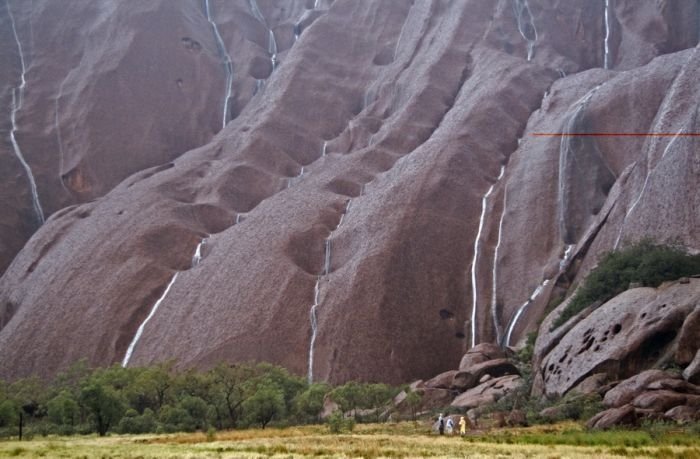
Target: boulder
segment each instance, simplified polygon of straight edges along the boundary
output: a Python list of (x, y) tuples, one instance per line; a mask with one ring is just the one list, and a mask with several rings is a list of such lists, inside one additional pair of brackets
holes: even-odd
[(645, 391), (633, 399), (632, 406), (642, 410), (649, 410), (662, 413), (676, 406), (684, 405), (688, 399), (686, 395), (667, 390)]
[(433, 388), (450, 389), (452, 386), (453, 380), (458, 371), (454, 370), (449, 370), (451, 371), (444, 372), (425, 382), (425, 387), (429, 388)]
[(473, 366), (490, 360), (506, 358), (505, 351), (497, 345), (490, 343), (480, 343), (467, 351), (460, 361), (459, 370), (468, 370)]
[(320, 415), (321, 419), (325, 419), (327, 418), (336, 411), (340, 409), (340, 406), (327, 395), (324, 399), (323, 408)]
[(605, 373), (610, 380), (627, 378), (651, 367), (674, 350), (675, 340), (683, 324), (700, 300), (700, 279), (691, 279), (689, 284), (667, 283), (658, 288), (640, 288), (628, 290), (608, 301), (579, 322), (568, 332), (542, 361), (539, 368), (545, 396), (561, 396), (576, 386), (578, 382), (596, 373)]
[(601, 388), (605, 387), (608, 380), (607, 374), (603, 373), (597, 373), (588, 377), (571, 390), (584, 395), (589, 394), (596, 393), (600, 393)]
[(696, 421), (700, 420), (700, 412), (696, 407), (684, 406), (677, 406), (667, 411), (664, 415), (667, 419), (670, 419), (680, 423), (687, 423)]
[(424, 387), (424, 385), (425, 385), (423, 380), (416, 380), (409, 385), (409, 389), (412, 391), (416, 391), (419, 388)]
[(437, 409), (450, 405), (453, 400), (455, 395), (452, 391), (444, 389), (438, 389), (425, 388), (415, 391), (421, 395), (421, 402), (417, 411), (425, 411)]
[(516, 389), (522, 382), (520, 375), (508, 375), (503, 377), (494, 378), (481, 385), (474, 387), (459, 395), (452, 401), (451, 406), (454, 407), (468, 410), (493, 403), (504, 395)]
[(516, 427), (521, 426), (523, 427), (528, 425), (526, 413), (521, 410), (511, 410), (506, 419), (507, 425), (511, 427)]
[(669, 379), (672, 375), (660, 370), (647, 370), (623, 381), (615, 387), (607, 392), (604, 397), (603, 404), (608, 407), (619, 407), (628, 404), (647, 388), (648, 385), (656, 381)]
[(452, 386), (455, 390), (463, 391), (469, 389), (478, 385), (483, 377), (487, 375), (491, 377), (496, 378), (507, 375), (518, 375), (520, 374), (516, 366), (506, 359), (496, 359), (483, 362), (472, 366), (466, 370), (461, 370), (454, 375)]
[(630, 405), (625, 405), (623, 406), (609, 409), (599, 413), (590, 419), (587, 424), (587, 428), (600, 429), (608, 429), (620, 426), (635, 426), (637, 423), (637, 416), (634, 408)]
[(668, 390), (680, 393), (694, 395), (700, 395), (700, 386), (695, 385), (681, 379), (672, 379), (663, 379), (651, 382), (645, 387), (649, 390)]
[(685, 369), (682, 374), (684, 379), (689, 382), (693, 384), (700, 384), (700, 350), (698, 350), (695, 355), (694, 359), (692, 361)]
[(692, 362), (693, 358), (700, 348), (700, 319), (700, 305), (696, 305), (692, 313), (688, 316), (684, 322), (679, 335), (674, 359), (677, 364), (683, 366), (687, 365)]

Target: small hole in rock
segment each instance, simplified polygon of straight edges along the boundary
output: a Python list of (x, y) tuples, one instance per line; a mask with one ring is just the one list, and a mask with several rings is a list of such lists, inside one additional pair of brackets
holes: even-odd
[(461, 339), (465, 338), (465, 334), (461, 332), (458, 332), (454, 335), (458, 338)]
[(441, 319), (444, 320), (450, 319), (454, 317), (454, 314), (450, 311), (446, 309), (441, 309), (439, 312)]
[(612, 334), (616, 334), (620, 332), (622, 327), (621, 328), (621, 324), (616, 324), (613, 328), (612, 332), (614, 333)]

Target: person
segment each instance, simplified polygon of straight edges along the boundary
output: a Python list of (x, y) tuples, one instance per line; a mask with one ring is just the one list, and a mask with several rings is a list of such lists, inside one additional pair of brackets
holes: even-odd
[(442, 413), (439, 414), (438, 423), (438, 427), (439, 433), (440, 435), (444, 435), (445, 425), (445, 421), (443, 417)]
[(461, 416), (460, 419), (459, 423), (460, 433), (462, 436), (466, 434), (466, 421), (464, 416)]
[(454, 422), (451, 417), (449, 417), (447, 418), (446, 427), (446, 432), (448, 435), (452, 435), (454, 430)]

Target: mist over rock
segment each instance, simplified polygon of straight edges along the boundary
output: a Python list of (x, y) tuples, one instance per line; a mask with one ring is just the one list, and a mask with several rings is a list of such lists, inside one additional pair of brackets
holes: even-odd
[[(549, 301), (569, 295), (605, 252), (647, 237), (700, 252), (700, 160), (697, 137), (699, 97), (698, 2), (648, 2), (618, 0), (606, 15), (604, 2), (536, 0), (452, 1), (319, 0), (150, 0), (145, 2), (9, 0), (0, 7), (0, 98), (6, 108), (0, 115), (0, 337), (0, 378), (49, 377), (82, 357), (94, 365), (142, 365), (174, 360), (179, 369), (253, 360), (276, 362), (315, 381), (378, 380), (394, 383), (430, 378), (458, 367), (467, 350), (481, 343), (516, 346), (542, 320)], [(592, 356), (588, 367), (570, 364), (572, 373), (543, 380), (546, 393), (563, 393), (601, 367)], [(537, 342), (548, 363), (587, 334), (585, 322), (574, 322), (575, 333)], [(660, 319), (662, 324), (693, 311), (694, 305), (680, 299), (666, 302), (677, 314)], [(644, 290), (644, 304), (653, 309), (665, 294)], [(501, 357), (473, 352), (465, 367)], [(697, 300), (697, 279), (667, 291), (691, 290)], [(579, 136), (602, 133), (665, 134), (648, 136)], [(682, 360), (698, 359), (691, 344), (685, 346)], [(628, 308), (625, 325), (641, 321)], [(35, 208), (38, 201), (47, 220), (42, 225)]]

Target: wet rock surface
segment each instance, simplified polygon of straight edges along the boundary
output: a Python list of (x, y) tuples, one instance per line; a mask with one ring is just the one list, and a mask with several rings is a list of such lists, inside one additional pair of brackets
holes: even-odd
[[(700, 250), (697, 183), (700, 176), (696, 139), (681, 136), (564, 138), (536, 133), (655, 132), (697, 132), (697, 31), (695, 2), (667, 14), (658, 7), (618, 1), (606, 26), (602, 2), (540, 1), (530, 20), (515, 13), (510, 1), (367, 1), (279, 2), (259, 0), (258, 13), (245, 1), (92, 2), (87, 9), (75, 2), (11, 1), (0, 7), (2, 46), (0, 50), (0, 98), (8, 108), (23, 74), (19, 49), (27, 59), (25, 96), (13, 130), (34, 174), (48, 221), (38, 229), (26, 176), (10, 143), (12, 112), (0, 112), (0, 272), (0, 323), (0, 378), (52, 375), (83, 357), (96, 366), (122, 362), (139, 326), (159, 304), (133, 349), (129, 366), (175, 360), (179, 368), (211, 366), (222, 361), (270, 360), (315, 380), (338, 382), (354, 379), (400, 383), (503, 359), (495, 346), (464, 354), (480, 342), (514, 345), (538, 324), (550, 299), (563, 294), (591, 269), (602, 252), (646, 236)], [(669, 333), (694, 306), (679, 299), (698, 291), (693, 278), (675, 298), (641, 289), (642, 312), (620, 303), (609, 318), (590, 313), (609, 327), (586, 334), (585, 318), (560, 339), (550, 339), (539, 357), (560, 367), (542, 376), (546, 393), (563, 393), (594, 372), (626, 377), (647, 365), (648, 357), (624, 355), (610, 345), (642, 350), (644, 343), (674, 342)], [(482, 400), (505, 392), (518, 377), (484, 373), (459, 389), (479, 389)], [(563, 357), (569, 344), (573, 352), (587, 345), (577, 366)], [(681, 338), (683, 362), (691, 358), (692, 340)], [(234, 64), (229, 98), (225, 53)], [(431, 389), (436, 399), (448, 398), (449, 389)]]

